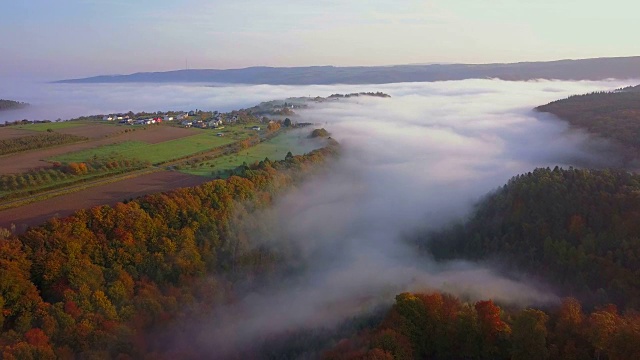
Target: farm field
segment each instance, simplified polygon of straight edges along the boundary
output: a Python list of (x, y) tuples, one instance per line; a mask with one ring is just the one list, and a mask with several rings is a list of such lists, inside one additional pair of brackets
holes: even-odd
[[(50, 191), (79, 184), (120, 175), (144, 169), (151, 170), (148, 163), (136, 161), (123, 161), (121, 160), (90, 164), (91, 167), (85, 166), (86, 171), (78, 173), (72, 173), (69, 166), (66, 170), (56, 169), (52, 169), (36, 172), (32, 172), (21, 175), (13, 176), (0, 175), (0, 201), (4, 201), (29, 196), (46, 191)], [(84, 171), (79, 167), (74, 167), (75, 171)]]
[(98, 139), (109, 136), (113, 136), (119, 133), (124, 132), (122, 126), (118, 126), (113, 124), (107, 124), (97, 123), (84, 126), (80, 126), (70, 127), (58, 129), (54, 129), (55, 132), (68, 134), (86, 137), (90, 139)]
[(18, 129), (15, 127), (0, 127), (0, 140), (3, 140), (15, 138), (27, 136), (36, 134), (36, 133), (28, 130)]
[[(18, 232), (24, 231), (27, 227), (43, 223), (49, 218), (66, 216), (79, 209), (105, 204), (110, 204), (151, 193), (200, 184), (212, 177), (212, 169), (219, 170), (233, 169), (245, 162), (252, 163), (268, 157), (272, 159), (284, 159), (287, 153), (302, 154), (324, 145), (324, 140), (307, 138), (309, 131), (301, 129), (272, 134), (273, 138), (243, 150), (238, 154), (213, 159), (209, 151), (219, 148), (218, 154), (230, 150), (224, 146), (251, 138), (257, 140), (257, 136), (269, 138), (265, 132), (252, 129), (257, 123), (233, 125), (220, 129), (183, 128), (167, 124), (140, 126), (131, 126), (83, 121), (72, 123), (52, 123), (23, 125), (0, 129), (0, 135), (8, 139), (41, 133), (53, 128), (53, 132), (85, 136), (88, 140), (70, 144), (25, 151), (0, 157), (0, 175), (9, 175), (4, 181), (14, 187), (4, 189), (0, 194), (6, 197), (7, 204), (14, 202), (16, 207), (0, 211), (0, 227), (12, 227)], [(180, 171), (168, 171), (157, 168), (151, 173), (145, 172), (121, 179), (111, 177), (135, 169), (172, 161), (195, 162), (198, 166)], [(26, 198), (39, 191), (47, 198), (46, 191), (54, 191), (49, 199), (42, 200), (32, 196), (33, 203), (20, 202), (24, 192)], [(96, 179), (111, 179), (104, 182)], [(72, 189), (65, 194), (65, 188)], [(87, 181), (86, 186), (80, 185)]]
[[(135, 131), (123, 132), (132, 127), (101, 125), (88, 125), (83, 127), (85, 132), (98, 131), (103, 128), (110, 128), (119, 129), (122, 133), (109, 137), (105, 137), (95, 140), (43, 149), (18, 153), (0, 157), (0, 174), (8, 174), (25, 172), (32, 169), (50, 166), (47, 159), (66, 154), (90, 149), (106, 145), (110, 145), (128, 141), (139, 141), (153, 144), (173, 140), (203, 132), (202, 130), (180, 128), (167, 126), (150, 126), (145, 129), (141, 128), (135, 128)], [(25, 130), (2, 128), (0, 134), (7, 130), (13, 130), (23, 131)]]
[(94, 157), (101, 158), (134, 158), (139, 160), (148, 161), (155, 164), (185, 157), (194, 154), (232, 143), (235, 141), (248, 137), (248, 134), (241, 134), (237, 136), (229, 136), (219, 137), (212, 131), (207, 131), (199, 134), (177, 139), (154, 144), (146, 143), (142, 141), (129, 141), (118, 143), (66, 154), (51, 158), (51, 160), (58, 161), (63, 163), (88, 161)]
[(99, 125), (96, 123), (91, 123), (83, 121), (63, 121), (59, 122), (40, 123), (32, 124), (28, 124), (13, 126), (11, 128), (26, 130), (35, 131), (46, 131), (49, 129), (55, 130), (67, 129), (77, 127), (90, 126)]
[(268, 157), (271, 160), (283, 160), (289, 151), (294, 155), (301, 155), (322, 147), (326, 145), (326, 140), (318, 138), (314, 139), (308, 138), (310, 129), (298, 129), (285, 132), (269, 140), (247, 149), (243, 150), (236, 154), (222, 156), (215, 159), (197, 164), (192, 167), (179, 170), (187, 174), (209, 177), (213, 177), (218, 176), (217, 172), (222, 172), (234, 169), (246, 162), (248, 164), (261, 161)]
[(124, 132), (124, 127), (111, 123), (105, 123), (85, 121), (65, 121), (63, 122), (59, 122), (18, 125), (0, 129), (0, 134), (6, 130), (16, 130), (23, 131), (25, 135), (33, 135), (39, 132), (44, 132), (50, 129), (55, 132), (80, 136), (86, 137), (92, 139), (97, 139), (115, 134), (120, 132)]
[(189, 175), (173, 171), (162, 171), (154, 173), (90, 188), (73, 193), (67, 194), (15, 208), (0, 211), (0, 227), (9, 228), (13, 223), (17, 232), (24, 232), (30, 226), (41, 224), (52, 217), (62, 217), (67, 216), (80, 209), (104, 204), (113, 205), (118, 202), (152, 193), (172, 190), (177, 188), (194, 186), (206, 182), (206, 178)]

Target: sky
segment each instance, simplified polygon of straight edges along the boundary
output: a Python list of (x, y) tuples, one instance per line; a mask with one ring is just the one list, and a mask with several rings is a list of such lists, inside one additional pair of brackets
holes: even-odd
[(640, 43), (631, 34), (640, 33), (640, 24), (637, 20), (640, 4), (634, 0), (484, 0), (433, 0), (429, 1), (395, 0), (347, 1), (329, 0), (236, 0), (232, 1), (204, 0), (23, 0), (3, 2), (0, 16), (0, 80), (31, 78), (55, 79), (108, 74), (126, 74), (145, 71), (162, 71), (188, 68), (239, 68), (251, 66), (301, 66), (320, 65), (355, 66), (430, 63), (481, 63), (640, 55)]

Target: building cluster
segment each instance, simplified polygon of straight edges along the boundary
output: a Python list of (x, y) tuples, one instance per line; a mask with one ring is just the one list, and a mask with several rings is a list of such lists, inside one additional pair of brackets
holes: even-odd
[(223, 128), (225, 124), (229, 124), (229, 125), (237, 123), (238, 119), (238, 116), (225, 116), (225, 114), (214, 112), (212, 118), (204, 120), (202, 119), (196, 120), (186, 119), (180, 122), (180, 125), (186, 127), (191, 127), (206, 128), (219, 129)]
[[(196, 110), (170, 115), (154, 114), (143, 114), (133, 115), (131, 112), (127, 114), (121, 114), (105, 115), (102, 119), (105, 121), (115, 121), (120, 124), (129, 125), (148, 125), (166, 122), (174, 122), (180, 126), (188, 128), (221, 129), (226, 125), (232, 125), (241, 122), (247, 122), (246, 116), (253, 116), (249, 113), (238, 112), (222, 113), (216, 111), (209, 113)], [(255, 119), (255, 121), (259, 121), (265, 124), (273, 122), (264, 116), (261, 120)], [(260, 130), (260, 126), (255, 126), (251, 129)]]
[(131, 125), (146, 125), (160, 123), (164, 121), (170, 121), (189, 118), (186, 113), (182, 113), (174, 116), (169, 115), (159, 116), (131, 116), (127, 114), (121, 114), (107, 115), (103, 116), (103, 121), (116, 121), (120, 124)]

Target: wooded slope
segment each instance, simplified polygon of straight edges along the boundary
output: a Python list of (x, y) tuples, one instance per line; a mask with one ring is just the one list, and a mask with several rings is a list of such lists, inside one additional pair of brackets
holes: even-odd
[(455, 259), (490, 260), (506, 267), (530, 274), (556, 286), (556, 290), (564, 295), (576, 296), (591, 305), (612, 302), (624, 307), (640, 310), (640, 177), (624, 171), (573, 169), (539, 169), (513, 178), (504, 186), (481, 201), (470, 218), (462, 223), (437, 233), (417, 236), (417, 243), (426, 248), (438, 259)]

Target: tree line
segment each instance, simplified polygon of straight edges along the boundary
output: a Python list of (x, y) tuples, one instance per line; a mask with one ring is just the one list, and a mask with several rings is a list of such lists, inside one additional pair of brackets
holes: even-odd
[(634, 312), (622, 314), (612, 305), (598, 308), (588, 314), (584, 312), (580, 303), (575, 298), (567, 298), (557, 307), (552, 310), (543, 310), (531, 308), (516, 310), (500, 307), (491, 300), (467, 302), (446, 294), (436, 293), (422, 294), (404, 293), (397, 296), (394, 305), (380, 324), (353, 337), (344, 339), (322, 355), (325, 360), (449, 359), (511, 359), (515, 360), (574, 359), (640, 359), (640, 316)]
[(5, 110), (17, 109), (22, 108), (28, 106), (28, 104), (26, 103), (12, 100), (0, 99), (0, 111)]

